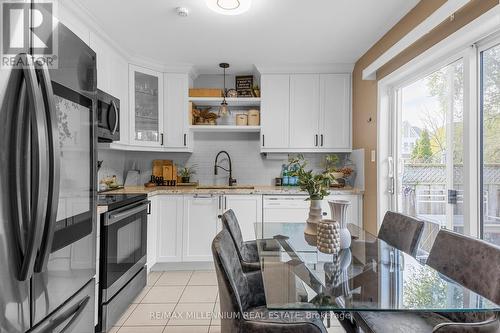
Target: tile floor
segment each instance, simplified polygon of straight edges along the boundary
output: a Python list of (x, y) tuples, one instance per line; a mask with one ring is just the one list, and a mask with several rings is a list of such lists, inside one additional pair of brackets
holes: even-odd
[[(220, 333), (220, 319), (213, 315), (219, 311), (217, 280), (214, 271), (169, 271), (167, 272), (151, 272), (148, 276), (148, 282), (146, 287), (130, 306), (117, 323), (108, 333)], [(332, 320), (332, 327), (328, 329), (329, 333), (339, 333), (344, 332), (337, 321)], [(172, 313), (175, 315), (168, 317), (164, 313)]]

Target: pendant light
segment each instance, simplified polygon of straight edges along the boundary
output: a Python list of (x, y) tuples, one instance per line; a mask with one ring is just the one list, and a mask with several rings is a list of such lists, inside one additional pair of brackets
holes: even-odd
[(226, 99), (227, 92), (226, 87), (226, 69), (230, 67), (228, 63), (221, 63), (220, 62), (219, 67), (223, 68), (224, 87), (223, 92), (223, 100), (219, 108), (219, 117), (225, 116), (230, 113)]

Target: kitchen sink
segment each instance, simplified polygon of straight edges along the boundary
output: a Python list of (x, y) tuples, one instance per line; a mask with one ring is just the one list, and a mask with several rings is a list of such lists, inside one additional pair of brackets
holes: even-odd
[(234, 189), (232, 190), (243, 189), (252, 189), (256, 188), (254, 186), (250, 186), (242, 185), (241, 186), (237, 185), (230, 186), (226, 185), (201, 185), (196, 187), (198, 188), (196, 189), (202, 189), (215, 190), (219, 189), (228, 190)]

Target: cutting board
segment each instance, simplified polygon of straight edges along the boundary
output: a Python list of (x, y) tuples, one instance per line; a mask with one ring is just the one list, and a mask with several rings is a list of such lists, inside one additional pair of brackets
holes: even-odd
[(152, 175), (156, 177), (163, 177), (163, 174), (164, 166), (173, 166), (173, 164), (172, 160), (153, 160), (152, 165)]
[(163, 173), (162, 175), (164, 180), (177, 180), (177, 170), (175, 165), (163, 165)]

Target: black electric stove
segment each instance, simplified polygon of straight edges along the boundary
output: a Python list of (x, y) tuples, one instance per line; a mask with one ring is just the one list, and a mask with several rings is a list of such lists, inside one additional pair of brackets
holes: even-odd
[(97, 197), (97, 205), (102, 206), (108, 206), (108, 211), (117, 209), (130, 204), (141, 201), (145, 200), (148, 196), (145, 194), (99, 194)]

